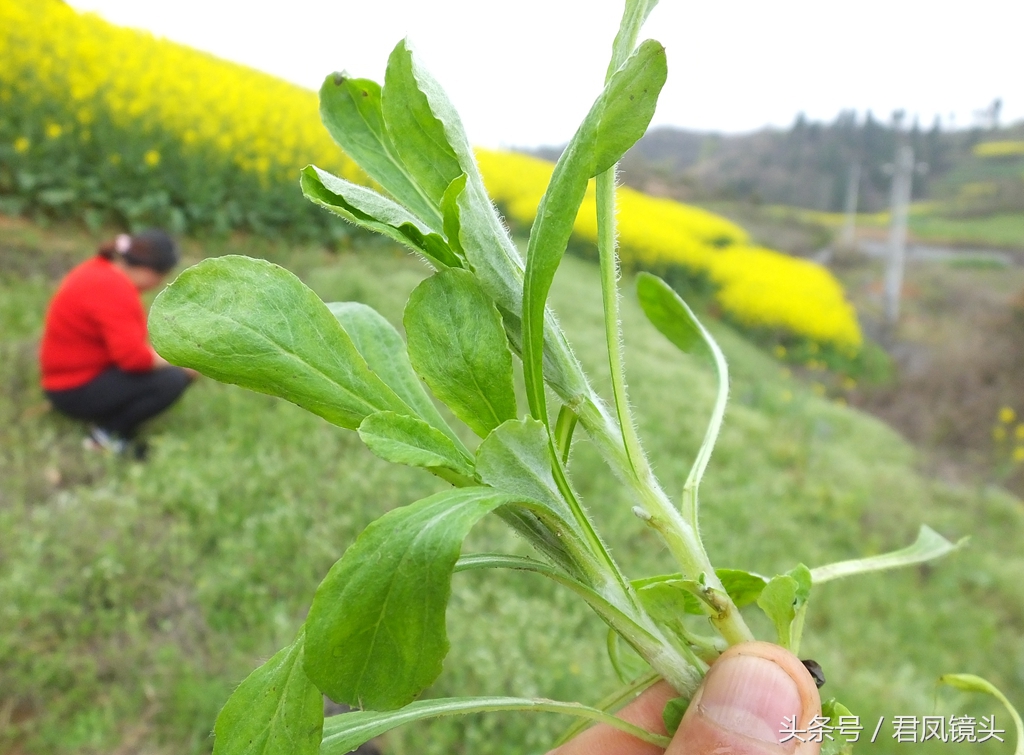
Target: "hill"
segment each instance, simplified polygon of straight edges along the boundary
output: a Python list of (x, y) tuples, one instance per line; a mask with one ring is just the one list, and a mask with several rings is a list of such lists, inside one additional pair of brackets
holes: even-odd
[(910, 144), (921, 167), (913, 186), (913, 199), (947, 203), (947, 212), (961, 215), (1024, 211), (1024, 155), (1013, 151), (987, 150), (979, 145), (1016, 142), (1024, 138), (1024, 124), (1003, 128), (944, 131), (937, 122), (926, 130), (914, 123), (908, 130), (898, 118), (887, 124), (875, 120), (869, 112), (863, 119), (848, 111), (831, 123), (810, 122), (801, 115), (788, 130), (766, 129), (749, 134), (731, 135), (692, 132), (668, 127), (651, 130), (623, 160), (623, 181), (639, 189), (688, 201), (734, 200), (767, 205), (786, 205), (836, 213), (844, 209), (851, 164), (861, 165), (858, 211), (870, 213), (888, 210), (891, 176), (887, 169), (899, 144)]

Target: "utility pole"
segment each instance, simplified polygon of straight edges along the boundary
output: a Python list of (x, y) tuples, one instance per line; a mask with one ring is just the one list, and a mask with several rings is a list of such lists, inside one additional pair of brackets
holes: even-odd
[(860, 173), (860, 164), (856, 162), (851, 165), (848, 180), (845, 205), (845, 218), (840, 240), (840, 246), (845, 249), (852, 249), (855, 244), (855, 228), (859, 189)]
[(911, 196), (912, 178), (914, 170), (914, 160), (913, 149), (908, 145), (903, 145), (898, 148), (893, 169), (893, 177), (891, 193), (891, 221), (888, 253), (884, 284), (884, 312), (887, 325), (894, 326), (899, 319), (900, 299), (905, 263), (905, 248), (907, 231), (908, 211)]

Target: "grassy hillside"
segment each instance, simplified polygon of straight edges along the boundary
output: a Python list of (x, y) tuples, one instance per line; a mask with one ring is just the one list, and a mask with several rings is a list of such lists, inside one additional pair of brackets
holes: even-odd
[(954, 246), (988, 246), (1024, 250), (1024, 124), (992, 129), (952, 130), (905, 128), (843, 113), (832, 123), (811, 123), (799, 118), (788, 130), (767, 129), (748, 134), (732, 135), (690, 132), (673, 128), (651, 129), (623, 159), (623, 178), (626, 184), (656, 196), (665, 196), (709, 207), (742, 224), (757, 241), (800, 254), (826, 245), (842, 223), (851, 164), (858, 163), (861, 169), (858, 189), (859, 227), (887, 227), (892, 178), (891, 165), (898, 144), (911, 144), (919, 167), (913, 181), (914, 208), (910, 221), (911, 240)]
[[(437, 490), (444, 484), (424, 473), (386, 465), (363, 448), (356, 437), (280, 401), (205, 380), (192, 388), (178, 407), (152, 427), (153, 459), (143, 466), (83, 452), (80, 427), (46, 411), (36, 385), (35, 346), (47, 297), (60, 273), (91, 252), (96, 239), (70, 229), (45, 230), (0, 216), (0, 557), (0, 753), (208, 752), (213, 718), (234, 684), (295, 632), (320, 578), (362, 527), (382, 512)], [(810, 566), (901, 546), (926, 522), (950, 538), (972, 535), (970, 548), (932, 566), (826, 586), (813, 599), (804, 653), (822, 663), (829, 680), (824, 693), (837, 696), (872, 725), (881, 716), (994, 712), (988, 702), (942, 694), (935, 703), (934, 678), (947, 670), (984, 674), (1020, 703), (1024, 694), (1024, 507), (1000, 489), (951, 489), (917, 473), (911, 448), (880, 422), (819, 398), (725, 326), (713, 324), (734, 370), (732, 407), (703, 491), (705, 540), (716, 563), (774, 573), (801, 560)], [(575, 601), (527, 574), (458, 574), (449, 613), (452, 649), (443, 675), (429, 694), (509, 693), (594, 701), (617, 684), (604, 654), (603, 625)], [(682, 357), (645, 322), (627, 286), (623, 308), (631, 391), (656, 469), (670, 491), (680, 488), (714, 396), (710, 371)], [(219, 244), (186, 244), (191, 257), (237, 251), (267, 257), (297, 271), (325, 300), (364, 300), (398, 324), (407, 292), (427, 273), (424, 267), (390, 245), (367, 241), (344, 253), (240, 239)], [(388, 755), (542, 753), (564, 720), (495, 715), (400, 730), (385, 742)], [(571, 460), (575, 480), (619, 558), (633, 575), (667, 571), (671, 563), (655, 538), (639, 525), (587, 442), (579, 442)], [(600, 388), (606, 386), (597, 269), (586, 262), (566, 258), (552, 297), (572, 342)], [(472, 534), (465, 551), (522, 548), (494, 522), (486, 521)], [(901, 753), (888, 724), (868, 752)], [(926, 743), (918, 752), (949, 752), (947, 745)], [(1010, 742), (987, 751), (1011, 752)]]

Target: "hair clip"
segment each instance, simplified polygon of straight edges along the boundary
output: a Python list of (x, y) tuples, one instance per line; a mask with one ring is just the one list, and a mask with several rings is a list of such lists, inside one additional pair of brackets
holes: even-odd
[(127, 234), (119, 234), (115, 240), (115, 251), (123, 256), (129, 252), (131, 245), (131, 236)]

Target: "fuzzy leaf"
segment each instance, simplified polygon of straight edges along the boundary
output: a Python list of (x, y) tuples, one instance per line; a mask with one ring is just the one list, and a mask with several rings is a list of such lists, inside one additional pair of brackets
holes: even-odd
[(590, 178), (611, 167), (633, 143), (642, 136), (653, 115), (658, 95), (666, 77), (665, 50), (656, 42), (646, 41), (610, 79), (560, 158), (538, 209), (529, 239), (522, 312), (523, 358), (531, 412), (536, 419), (547, 422), (542, 358), (545, 305), (552, 281), (564, 253)]
[(954, 544), (946, 539), (926, 525), (922, 525), (916, 540), (912, 545), (896, 551), (876, 556), (834, 563), (812, 569), (811, 575), (814, 585), (845, 577), (875, 571), (892, 569), (921, 563), (938, 558), (958, 550), (967, 543), (968, 538), (963, 538)]
[(571, 574), (579, 575), (579, 567), (565, 551), (566, 537), (579, 531), (570, 510), (558, 489), (551, 472), (551, 461), (546, 430), (542, 424), (530, 418), (507, 421), (491, 432), (478, 447), (476, 454), (476, 473), (482, 481), (498, 490), (541, 504), (549, 511), (541, 522), (536, 511), (511, 510), (500, 512), (507, 523), (553, 561)]
[(381, 103), (383, 117), (389, 136), (409, 174), (435, 207), (440, 208), (442, 197), (453, 180), (463, 173), (458, 157), (449, 143), (444, 126), (435, 116), (417, 78), (417, 67), (413, 63), (412, 54), (407, 39), (397, 44), (388, 59)]
[(404, 317), (410, 359), (416, 371), (426, 382), (434, 394), (482, 438), (503, 422), (516, 417), (516, 405), (512, 375), (512, 360), (500, 315), (491, 300), (480, 288), (472, 274), (459, 270), (449, 270), (427, 278), (411, 294)]
[(303, 635), (281, 650), (248, 676), (233, 693), (217, 717), (214, 729), (214, 755), (276, 755), (281, 752), (296, 755), (315, 755), (319, 752), (324, 719), (322, 695), (303, 671)]
[(293, 274), (269, 262), (237, 256), (208, 259), (185, 271), (156, 298), (149, 319), (151, 340), (159, 353), (171, 363), (195, 369), (217, 380), (287, 399), (341, 427), (355, 429), (366, 415), (385, 410), (410, 413), (402, 400), (370, 370), (354, 343), (325, 304)]
[(381, 412), (368, 416), (361, 424), (358, 431), (361, 439), (373, 453), (386, 461), (430, 469), (444, 468), (469, 477), (474, 473), (471, 459), (456, 447), (452, 440), (438, 430), (418, 419), (389, 412)]
[(442, 198), (441, 205), (443, 220), (444, 234), (452, 249), (460, 256), (464, 256), (464, 250), (461, 243), (461, 212), (458, 201), (466, 188), (467, 182), (467, 175), (463, 173), (451, 182)]
[(438, 677), (449, 646), (445, 626), (445, 613), (451, 590), (451, 576), (467, 532), (484, 514), (516, 500), (485, 487), (449, 490), (392, 511), (368, 526), (330, 571), (317, 590), (306, 623), (305, 671), (318, 688), (334, 700), (373, 710), (393, 710), (409, 703)]
[(352, 340), (354, 345), (369, 367), (415, 414), (434, 427), (447, 435), (464, 454), (469, 453), (441, 416), (411, 364), (405, 343), (395, 328), (373, 308), (358, 302), (335, 302), (327, 305)]
[(708, 353), (710, 337), (685, 301), (661, 278), (646, 272), (639, 272), (636, 278), (636, 286), (639, 303), (649, 321), (674, 345), (686, 354)]
[(461, 261), (442, 236), (434, 232), (402, 206), (368, 188), (352, 183), (313, 166), (308, 166), (300, 173), (300, 185), (305, 196), (310, 200), (362, 228), (382, 234), (420, 254), (438, 268), (463, 266)]
[(381, 98), (381, 87), (371, 80), (350, 78), (345, 73), (334, 73), (326, 78), (319, 92), (321, 119), (334, 140), (367, 174), (417, 217), (433, 230), (440, 230), (442, 226), (439, 210), (417, 184), (402, 161), (384, 123)]
[(519, 420), (509, 420), (491, 432), (478, 448), (476, 454), (476, 465), (477, 473), (483, 482), (501, 491), (528, 499), (544, 503), (566, 521), (572, 521), (572, 514), (559, 491), (552, 474), (547, 432), (543, 424), (531, 418)]

